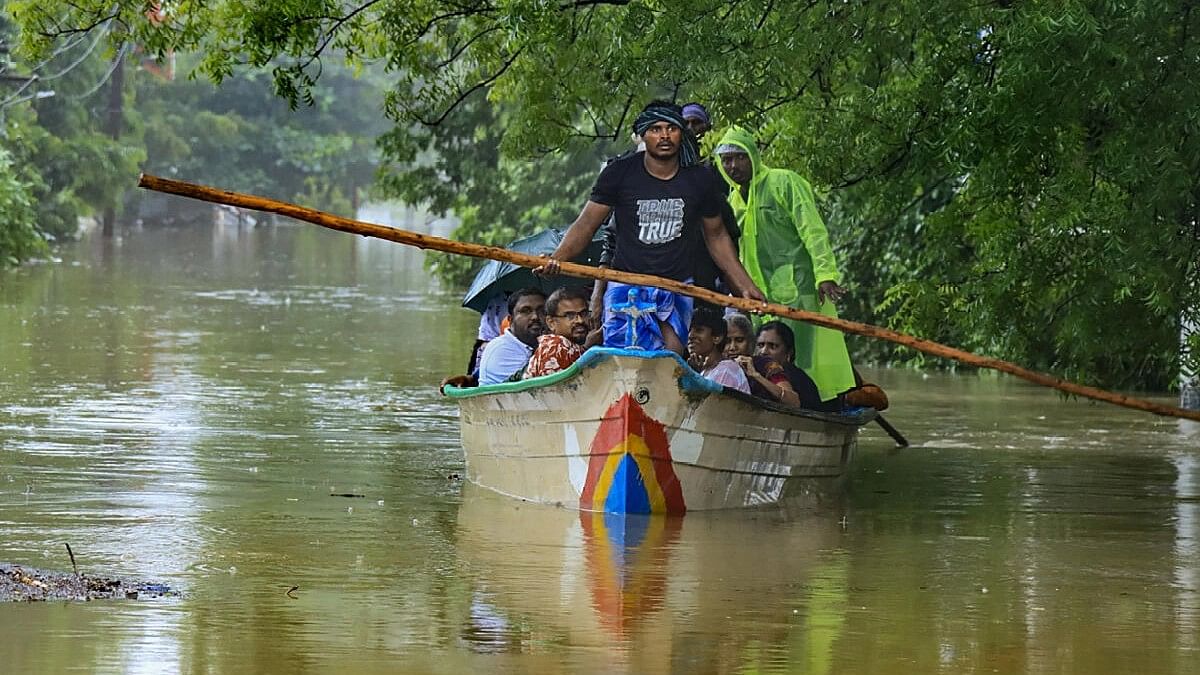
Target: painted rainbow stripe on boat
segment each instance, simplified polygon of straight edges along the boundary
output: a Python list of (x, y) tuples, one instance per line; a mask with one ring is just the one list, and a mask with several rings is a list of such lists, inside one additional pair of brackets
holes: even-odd
[(674, 472), (668, 439), (664, 426), (649, 416), (639, 404), (627, 393), (609, 407), (590, 446), (588, 472), (579, 502), (581, 510), (615, 513), (660, 513), (683, 514), (686, 508), (680, 483)]

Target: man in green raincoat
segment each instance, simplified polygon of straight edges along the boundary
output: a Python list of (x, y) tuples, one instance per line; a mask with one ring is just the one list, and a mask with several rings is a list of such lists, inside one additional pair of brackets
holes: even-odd
[[(771, 168), (763, 164), (753, 134), (735, 126), (725, 134), (717, 148), (721, 172), (731, 187), (729, 199), (742, 230), (740, 256), (745, 269), (758, 287), (763, 289), (770, 301), (834, 317), (838, 314), (833, 303), (846, 292), (839, 285), (840, 277), (826, 228), (816, 208), (810, 183), (793, 171)], [(816, 384), (822, 399), (827, 401), (855, 386), (855, 380), (842, 332), (782, 318), (795, 332), (795, 364), (806, 371)]]

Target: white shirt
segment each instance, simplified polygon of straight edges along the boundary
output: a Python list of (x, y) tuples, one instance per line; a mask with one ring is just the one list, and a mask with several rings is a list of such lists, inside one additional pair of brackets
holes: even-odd
[(533, 348), (520, 341), (509, 329), (487, 344), (480, 357), (479, 380), (479, 385), (487, 385), (505, 382), (525, 367), (533, 353)]
[(508, 314), (507, 303), (507, 293), (492, 298), (481, 318), (477, 335), (478, 339), (488, 343), (499, 336), (501, 323)]
[(727, 387), (735, 389), (743, 393), (750, 394), (750, 388), (748, 379), (743, 370), (737, 362), (730, 359), (724, 359), (702, 373), (704, 377)]

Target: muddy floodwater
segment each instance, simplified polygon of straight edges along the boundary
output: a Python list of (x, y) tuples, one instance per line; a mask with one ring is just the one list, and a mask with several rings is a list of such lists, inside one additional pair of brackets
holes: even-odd
[(871, 371), (895, 403), (888, 417), (915, 445), (899, 452), (876, 426), (864, 431), (846, 498), (814, 511), (618, 519), (524, 505), (464, 486), (455, 407), (435, 392), (438, 379), (463, 368), (478, 318), (425, 279), (420, 252), (303, 225), (199, 225), (169, 229), (146, 226), (112, 242), (89, 238), (60, 250), (58, 261), (0, 272), (0, 562), (70, 571), (69, 542), (81, 573), (156, 581), (181, 593), (160, 599), (0, 604), (0, 671), (7, 673), (559, 673), (1179, 673), (1200, 673), (1200, 430), (1193, 425), (1059, 397), (1019, 381), (985, 375)]

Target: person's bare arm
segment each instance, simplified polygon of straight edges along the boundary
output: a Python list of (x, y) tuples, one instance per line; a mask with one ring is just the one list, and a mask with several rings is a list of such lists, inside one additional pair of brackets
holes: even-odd
[(819, 283), (818, 288), (818, 304), (824, 304), (827, 299), (835, 303), (841, 300), (847, 291), (836, 282), (831, 280), (827, 280)]
[(734, 292), (743, 297), (765, 302), (767, 297), (758, 289), (738, 258), (731, 240), (720, 216), (704, 217), (703, 222), (705, 242), (711, 257), (721, 271), (723, 277), (730, 285)]
[[(590, 323), (593, 328), (598, 328), (603, 325), (604, 315), (604, 299), (607, 288), (607, 282), (601, 278), (594, 280), (592, 296), (589, 304), (589, 308), (591, 315)], [(606, 268), (606, 265), (600, 265), (597, 267)]]
[(589, 332), (586, 338), (583, 346), (585, 350), (595, 346), (603, 346), (603, 330), (598, 328), (590, 331)]
[(439, 393), (445, 395), (445, 387), (449, 385), (459, 388), (474, 387), (478, 386), (478, 378), (472, 375), (458, 375), (456, 376), (449, 376), (443, 379), (439, 387)]
[[(775, 394), (781, 403), (794, 407), (801, 407), (801, 402), (798, 394), (787, 381), (783, 381), (776, 383), (772, 383), (768, 380), (767, 382), (772, 385), (771, 391)], [(774, 389), (778, 389), (777, 393)]]
[(589, 200), (577, 218), (572, 224), (564, 236), (563, 240), (543, 265), (538, 267), (533, 270), (535, 274), (549, 276), (558, 275), (561, 261), (570, 261), (583, 253), (611, 211), (611, 206), (600, 204)]
[(788, 381), (773, 382), (760, 373), (753, 363), (753, 357), (747, 356), (738, 356), (735, 360), (741, 366), (747, 377), (758, 382), (781, 403), (794, 407), (801, 407), (800, 397)]

